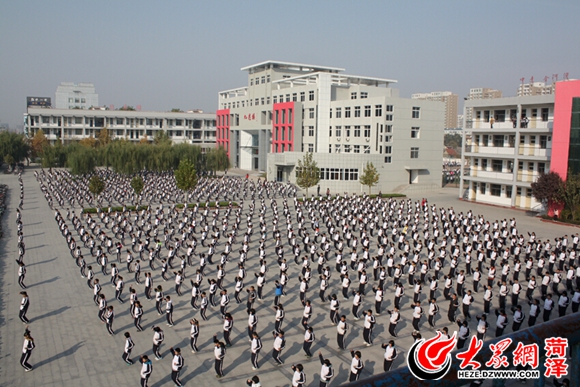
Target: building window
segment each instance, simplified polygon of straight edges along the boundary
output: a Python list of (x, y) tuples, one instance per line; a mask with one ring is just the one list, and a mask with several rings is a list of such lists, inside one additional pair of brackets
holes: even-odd
[(341, 113), (341, 109), (342, 108), (338, 107), (336, 109), (336, 118), (342, 118)]
[(392, 133), (392, 125), (385, 125), (385, 132), (388, 133)]
[(333, 111), (331, 107), (329, 110), (329, 118), (333, 118)]
[(391, 154), (392, 152), (392, 147), (390, 146), (385, 146), (385, 154)]
[(486, 184), (484, 183), (483, 182), (480, 186), (480, 193), (484, 195), (486, 194)]
[(250, 78), (250, 86), (253, 86), (253, 78)]
[[(270, 102), (270, 97), (268, 97), (270, 96), (266, 97), (266, 104), (268, 104), (269, 106)], [(242, 100), (242, 107), (244, 107), (244, 103)]]
[(255, 106), (258, 106), (259, 104), (259, 98), (255, 98)]
[(303, 102), (305, 101), (305, 92), (300, 92), (300, 101)]
[(534, 163), (532, 162), (528, 162), (528, 172), (533, 173), (534, 169)]
[(392, 163), (392, 156), (385, 156), (384, 161), (386, 163), (390, 163), (388, 164)]
[(542, 149), (546, 149), (547, 147), (547, 141), (548, 137), (546, 136), (540, 136), (540, 148)]
[(261, 105), (264, 105), (265, 103), (265, 99), (263, 96), (261, 99)]
[(332, 153), (332, 144), (329, 144), (329, 153)]
[(297, 93), (293, 93), (292, 98), (292, 100), (293, 102), (297, 102)]
[(308, 151), (309, 153), (313, 153), (314, 151), (314, 144), (308, 144)]
[(417, 159), (419, 156), (419, 148), (417, 147), (412, 147), (410, 151), (410, 158), (413, 159)]
[(412, 118), (417, 119), (421, 118), (420, 117), (420, 107), (413, 107), (412, 110)]
[(345, 118), (350, 118), (351, 116), (351, 108), (349, 107), (345, 107)]
[(308, 129), (308, 135), (312, 137), (314, 136), (314, 126), (309, 126)]
[(493, 196), (497, 196), (497, 197), (501, 196), (501, 185), (497, 184), (492, 184), (490, 185), (491, 191), (491, 195)]
[(504, 136), (502, 135), (494, 135), (493, 138), (493, 146), (496, 147), (503, 147), (504, 145)]
[(375, 105), (375, 117), (381, 117), (382, 115), (382, 105)]
[(341, 144), (335, 144), (335, 153), (341, 153)]
[(264, 84), (265, 82), (265, 76), (262, 76), (261, 79), (261, 83)]
[(492, 160), (492, 170), (495, 172), (502, 172), (503, 166), (503, 161), (501, 160)]
[(276, 104), (277, 102), (277, 96), (273, 96), (273, 103)]
[(290, 102), (291, 100), (290, 94), (286, 94), (286, 102)]
[(360, 98), (363, 99), (369, 98), (368, 97), (368, 92), (361, 92), (360, 94)]
[(329, 131), (329, 137), (332, 137), (333, 129), (332, 131), (332, 126), (330, 126)]
[(488, 164), (488, 159), (482, 159), (482, 170), (487, 170)]
[(418, 127), (412, 127), (411, 130), (411, 138), (419, 138), (420, 130), (420, 128)]
[(494, 116), (495, 122), (505, 122), (505, 110), (495, 110), (494, 112)]
[(391, 114), (386, 114), (386, 121), (393, 121), (393, 115)]
[(542, 108), (541, 113), (541, 118), (543, 122), (547, 122), (549, 117), (549, 108)]
[(268, 75), (270, 74), (266, 75), (266, 82), (269, 83), (270, 83), (270, 75)]
[(535, 146), (536, 142), (536, 136), (534, 135), (535, 136), (530, 136), (530, 144), (531, 146)]
[(369, 105), (367, 105), (363, 108), (365, 108), (364, 115), (366, 117), (371, 117), (371, 106)]
[(351, 92), (351, 100), (357, 99), (357, 92)]
[(314, 101), (314, 91), (312, 90), (310, 91), (309, 92), (309, 101)]
[(344, 153), (351, 153), (351, 145), (347, 144), (345, 144), (344, 147)]
[(530, 198), (532, 197), (532, 189), (530, 188), (526, 188), (526, 195), (529, 199)]
[(388, 112), (393, 112), (393, 105), (386, 105), (385, 110)]
[(309, 108), (309, 117), (310, 119), (314, 119), (315, 118), (314, 115), (314, 108)]
[(389, 136), (385, 136), (385, 142), (387, 143), (391, 143), (392, 141), (392, 136), (388, 135)]
[(366, 154), (370, 154), (370, 146), (368, 145), (364, 145), (364, 153)]
[(351, 132), (350, 128), (352, 127), (349, 126), (345, 126), (345, 135), (347, 138), (351, 136)]
[(339, 126), (337, 126), (336, 125), (335, 130), (336, 137), (340, 137), (342, 136), (341, 133), (341, 128), (343, 127)]
[(524, 163), (523, 161), (519, 161), (518, 165), (518, 169), (519, 171), (523, 171)]
[(506, 186), (506, 196), (507, 198), (511, 198), (512, 196), (512, 186)]
[(356, 154), (360, 153), (360, 145), (354, 145), (353, 148), (353, 153), (358, 153)]
[(538, 164), (538, 171), (540, 174), (544, 174), (545, 173), (546, 165), (545, 163), (541, 162), (539, 163)]
[(360, 126), (356, 125), (358, 126), (354, 126), (354, 137), (360, 137), (361, 135), (361, 133)]
[(364, 137), (369, 138), (370, 138), (371, 134), (371, 126), (369, 125), (365, 125), (364, 128)]
[(354, 117), (356, 118), (361, 116), (361, 111), (360, 106), (356, 106), (354, 112)]

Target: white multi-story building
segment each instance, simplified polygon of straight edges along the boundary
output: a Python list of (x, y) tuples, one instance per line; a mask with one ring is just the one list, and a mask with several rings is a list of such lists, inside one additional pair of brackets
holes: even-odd
[(216, 132), (215, 113), (165, 112), (109, 110), (56, 109), (33, 107), (29, 107), (24, 117), (26, 134), (31, 137), (41, 128), (51, 143), (59, 140), (63, 143), (77, 141), (91, 136), (97, 137), (100, 131), (105, 127), (112, 132), (115, 139), (125, 139), (137, 142), (145, 138), (151, 142), (158, 131), (165, 131), (174, 143), (189, 143), (199, 145), (204, 149), (215, 147)]
[(55, 109), (88, 109), (92, 107), (98, 107), (99, 105), (98, 95), (95, 90), (95, 87), (93, 83), (85, 83), (61, 82), (55, 93)]
[(321, 171), (321, 185), (336, 192), (359, 190), (361, 186), (358, 180), (367, 161), (372, 161), (381, 176), (377, 189), (388, 191), (404, 184), (431, 184), (441, 186), (441, 156), (443, 149), (444, 103), (400, 98), (398, 90), (390, 87), (396, 80), (343, 74), (340, 68), (274, 61), (266, 61), (241, 69), (248, 72), (248, 86), (219, 92), (217, 119), (217, 145), (227, 148), (233, 165), (245, 169), (267, 171), (268, 178), (296, 182), (295, 165), (307, 151), (312, 153)]
[(412, 94), (411, 98), (423, 100), (438, 101), (444, 102), (445, 106), (445, 129), (451, 129), (458, 128), (457, 123), (458, 101), (458, 95), (453, 93), (449, 91), (437, 91), (439, 92), (421, 93)]
[(462, 165), (469, 165), (469, 171), (463, 174), (460, 183), (460, 196), (468, 200), (523, 209), (538, 209), (542, 205), (533, 198), (531, 185), (541, 173), (550, 171), (550, 165), (552, 149), (552, 132), (554, 112), (554, 95), (539, 95), (537, 96), (466, 100), (464, 110), (473, 109), (472, 129), (464, 129), (463, 140)]

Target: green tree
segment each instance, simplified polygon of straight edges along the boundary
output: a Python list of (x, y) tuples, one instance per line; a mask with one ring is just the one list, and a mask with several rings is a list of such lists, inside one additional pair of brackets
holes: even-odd
[(140, 176), (135, 176), (131, 181), (131, 186), (133, 189), (136, 195), (140, 195), (144, 187), (144, 182), (142, 177)]
[(308, 199), (308, 189), (314, 186), (319, 183), (320, 177), (320, 171), (317, 165), (316, 161), (313, 160), (313, 153), (306, 153), (302, 160), (298, 160), (298, 164), (296, 168), (296, 177), (297, 185), (302, 188), (306, 189), (306, 195)]
[(14, 162), (19, 162), (25, 159), (29, 155), (30, 147), (27, 140), (23, 134), (19, 134), (7, 131), (0, 131), (0, 160), (4, 160), (8, 154), (13, 158)]
[(197, 182), (197, 176), (195, 168), (193, 163), (186, 159), (182, 159), (179, 164), (179, 166), (174, 173), (177, 187), (182, 190), (186, 192), (192, 189), (196, 186)]
[(556, 172), (550, 171), (552, 172), (541, 174), (535, 182), (531, 183), (532, 193), (535, 199), (541, 202), (545, 206), (551, 203), (558, 203), (562, 202), (562, 198), (561, 194), (563, 185), (564, 183), (561, 177)]
[(219, 147), (210, 149), (210, 151), (206, 153), (207, 165), (208, 169), (213, 172), (214, 176), (216, 173), (216, 171), (222, 171), (228, 169), (230, 165), (229, 159), (226, 151), (224, 147), (220, 146)]
[(369, 187), (369, 195), (371, 194), (371, 190), (373, 186), (377, 185), (379, 179), (379, 175), (375, 166), (371, 162), (367, 162), (365, 167), (360, 178), (360, 182), (361, 184)]
[(12, 155), (10, 154), (6, 154), (4, 157), (4, 161), (7, 165), (11, 165), (14, 164), (14, 159)]
[(132, 106), (128, 106), (126, 105), (122, 107), (117, 109), (117, 110), (124, 111), (136, 111), (136, 109)]
[(173, 108), (172, 107), (171, 112), (182, 112), (184, 111), (178, 108)]
[(156, 131), (154, 138), (154, 144), (158, 145), (163, 144), (171, 144), (172, 141), (164, 130), (158, 130), (160, 131)]
[(55, 145), (46, 144), (43, 148), (41, 159), (41, 164), (43, 168), (48, 168), (51, 172), (53, 167), (63, 167), (66, 163), (66, 151), (60, 141), (56, 141)]
[(77, 175), (81, 175), (89, 173), (93, 171), (97, 164), (97, 151), (93, 148), (87, 148), (75, 143), (76, 144), (71, 144), (66, 147), (66, 163), (72, 174)]
[(580, 174), (574, 174), (570, 171), (568, 171), (568, 176), (566, 181), (560, 187), (560, 194), (563, 201), (570, 212), (572, 217), (572, 220), (576, 220), (576, 210), (580, 203)]
[(105, 184), (103, 180), (97, 175), (94, 175), (90, 178), (89, 183), (89, 190), (95, 197), (102, 193), (105, 188)]

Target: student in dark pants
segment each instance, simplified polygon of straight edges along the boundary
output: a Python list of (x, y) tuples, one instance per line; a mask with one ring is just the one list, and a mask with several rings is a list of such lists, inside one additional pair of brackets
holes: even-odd
[(30, 333), (27, 328), (24, 334), (24, 341), (22, 353), (20, 362), (26, 373), (27, 372), (32, 371), (33, 367), (28, 363), (30, 357), (33, 349), (35, 348), (34, 339), (30, 335)]
[(20, 292), (20, 295), (22, 295), (22, 300), (21, 300), (19, 316), (20, 320), (24, 323), (29, 323), (29, 321), (26, 316), (29, 306), (29, 298), (27, 294), (27, 292)]
[(172, 367), (171, 378), (173, 382), (174, 382), (176, 386), (183, 386), (179, 379), (179, 375), (184, 363), (183, 357), (182, 357), (180, 348), (175, 348), (174, 350), (171, 346), (170, 351), (173, 356), (172, 363)]
[(131, 337), (129, 332), (125, 332), (124, 335), (126, 339), (125, 342), (124, 353), (123, 351), (122, 359), (128, 364), (126, 365), (131, 365), (134, 363), (133, 362), (130, 358), (131, 352), (135, 345)]

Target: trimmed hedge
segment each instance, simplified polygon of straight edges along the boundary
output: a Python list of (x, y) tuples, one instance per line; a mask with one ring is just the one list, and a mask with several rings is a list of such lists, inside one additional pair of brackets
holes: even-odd
[[(131, 211), (136, 211), (146, 210), (149, 206), (142, 205), (137, 208), (134, 206), (126, 206), (126, 210)], [(81, 213), (97, 213), (97, 208), (85, 208)], [(123, 211), (123, 206), (114, 206), (109, 208), (111, 208), (111, 212), (118, 212)], [(228, 207), (230, 202), (223, 201), (218, 202), (219, 207)], [(103, 207), (99, 210), (102, 212), (108, 212), (109, 207)], [(216, 207), (216, 202), (209, 202), (209, 207)], [(199, 208), (206, 208), (206, 203), (199, 203)], [(184, 206), (184, 204), (176, 204), (176, 207), (182, 209)], [(188, 208), (194, 208), (195, 204), (192, 203), (188, 204)], [(233, 208), (238, 206), (237, 202), (232, 202)]]

